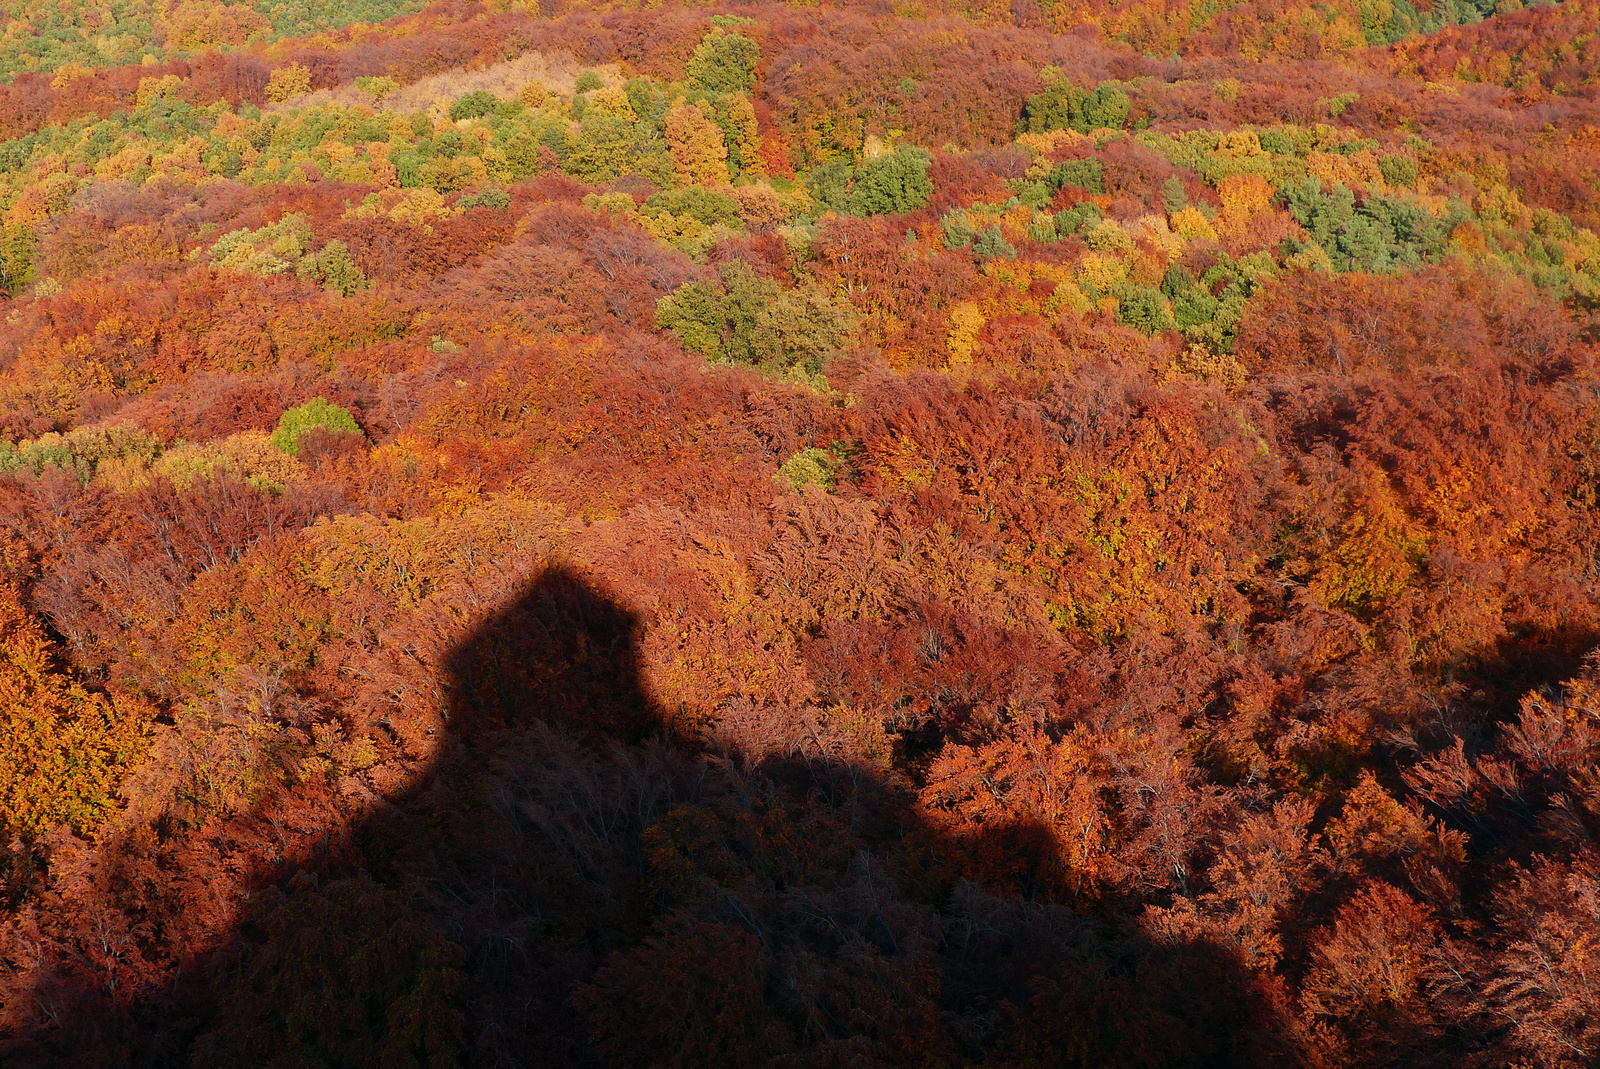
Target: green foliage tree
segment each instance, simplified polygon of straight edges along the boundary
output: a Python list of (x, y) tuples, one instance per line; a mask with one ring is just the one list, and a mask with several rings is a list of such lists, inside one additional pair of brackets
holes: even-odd
[(1441, 219), (1413, 200), (1369, 192), (1358, 202), (1354, 193), (1341, 184), (1325, 191), (1316, 175), (1296, 184), (1287, 182), (1277, 193), (1284, 206), (1328, 255), (1336, 269), (1385, 272), (1402, 268), (1413, 269), (1442, 256), (1444, 243), (1457, 219)]
[(892, 153), (866, 162), (856, 171), (855, 180), (847, 201), (849, 209), (853, 214), (862, 215), (900, 214), (923, 207), (934, 190), (928, 172), (932, 156), (925, 150), (902, 145)]
[(1188, 196), (1182, 180), (1175, 175), (1168, 178), (1162, 187), (1161, 194), (1162, 205), (1165, 211), (1170, 214), (1180, 211), (1188, 205)]
[(559, 163), (565, 168), (566, 161), (571, 152), (571, 148), (564, 125), (560, 123), (551, 123), (544, 128), (539, 135), (538, 140), (539, 145), (549, 150)]
[(778, 300), (762, 309), (758, 316), (755, 342), (752, 348), (760, 363), (774, 369), (797, 368), (814, 374), (829, 354), (844, 348), (853, 340), (859, 323), (859, 317), (847, 302), (837, 300), (813, 283), (807, 283), (782, 293)]
[(1083, 100), (1081, 124), (1084, 132), (1096, 129), (1121, 129), (1126, 126), (1131, 107), (1131, 101), (1127, 93), (1118, 86), (1103, 84), (1087, 95)]
[(575, 135), (571, 137), (563, 161), (563, 169), (569, 174), (586, 182), (609, 182), (631, 172), (635, 152), (635, 124), (621, 117), (593, 108), (585, 114)]
[(1124, 89), (1111, 83), (1105, 83), (1088, 92), (1060, 76), (1051, 81), (1038, 93), (1028, 98), (1022, 113), (1022, 125), (1027, 131), (1040, 132), (1056, 129), (1068, 129), (1084, 132), (1102, 128), (1119, 129), (1125, 127), (1131, 108), (1131, 101)]
[(676, 333), (686, 348), (714, 359), (757, 365), (778, 371), (796, 367), (813, 373), (827, 354), (844, 347), (853, 339), (859, 319), (848, 303), (837, 301), (812, 282), (785, 291), (771, 280), (760, 278), (745, 262), (733, 261), (723, 267), (719, 281), (689, 283), (657, 302), (657, 327)]
[(953, 209), (942, 217), (940, 221), (943, 242), (946, 248), (954, 249), (967, 247), (971, 245), (976, 236), (976, 232), (971, 222), (969, 213), (962, 209)]
[(21, 225), (9, 226), (0, 225), (0, 294), (11, 297), (17, 294), (31, 281), (35, 239), (32, 228)]
[(750, 364), (762, 362), (757, 336), (761, 313), (779, 299), (780, 290), (776, 283), (759, 277), (744, 261), (733, 261), (723, 266), (719, 281), (690, 283), (660, 300), (657, 306), (657, 326), (678, 335), (685, 347), (711, 358)]
[(658, 300), (655, 317), (657, 329), (673, 332), (685, 348), (708, 357), (722, 356), (724, 349), (724, 328), (727, 323), (725, 307), (725, 291), (715, 283), (693, 282), (684, 285)]
[(160, 445), (159, 440), (138, 426), (129, 422), (76, 428), (65, 433), (48, 432), (17, 447), (5, 442), (0, 448), (0, 471), (25, 470), (37, 475), (47, 467), (53, 467), (76, 478), (81, 483), (88, 483), (94, 478), (101, 464), (109, 460), (131, 460), (147, 464), (156, 454)]
[(1258, 142), (1263, 150), (1270, 154), (1277, 155), (1296, 155), (1295, 143), (1286, 131), (1279, 129), (1268, 129), (1258, 132)]
[(299, 456), (301, 437), (314, 430), (320, 429), (335, 433), (361, 434), (360, 429), (348, 410), (317, 397), (301, 405), (285, 411), (272, 437), (272, 445), (288, 455)]
[(289, 213), (276, 222), (253, 231), (246, 229), (232, 231), (220, 237), (208, 251), (216, 267), (270, 277), (294, 271), (312, 246), (313, 234), (304, 213)]
[(1167, 269), (1159, 291), (1171, 302), (1173, 322), (1177, 329), (1187, 332), (1192, 328), (1200, 327), (1213, 322), (1220, 307), (1218, 300), (1205, 288), (1198, 283), (1189, 269), (1175, 263)]
[(1145, 286), (1131, 286), (1120, 292), (1117, 314), (1117, 321), (1150, 335), (1175, 328), (1172, 315), (1161, 291)]
[(1040, 91), (1026, 99), (1022, 113), (1022, 124), (1024, 129), (1031, 132), (1042, 132), (1054, 129), (1074, 129), (1077, 121), (1081, 119), (1081, 109), (1084, 90), (1063, 78), (1058, 78), (1047, 83)]
[(432, 147), (433, 153), (438, 157), (446, 159), (453, 159), (460, 154), (464, 146), (464, 141), (459, 131), (452, 129), (447, 129), (441, 133), (433, 140)]
[(493, 94), (483, 90), (478, 90), (468, 93), (459, 98), (452, 104), (448, 114), (452, 121), (482, 117), (494, 111), (499, 102)]
[(741, 34), (728, 32), (715, 26), (702, 40), (693, 52), (686, 69), (687, 80), (691, 86), (708, 92), (727, 93), (747, 92), (755, 86), (755, 69), (760, 60), (760, 50), (755, 42)]
[(855, 172), (849, 161), (842, 157), (833, 157), (810, 169), (806, 176), (805, 185), (819, 211), (843, 212), (848, 210), (850, 185)]
[(1104, 193), (1103, 176), (1103, 167), (1099, 160), (1092, 158), (1064, 160), (1053, 168), (1047, 177), (1046, 182), (1051, 189), (1057, 191), (1066, 187), (1078, 188), (1094, 194)]
[(841, 458), (831, 450), (812, 447), (800, 450), (783, 463), (778, 469), (777, 478), (791, 486), (798, 492), (808, 485), (814, 485), (826, 492), (833, 492), (843, 465)]
[(977, 233), (973, 241), (973, 250), (978, 257), (985, 260), (998, 258), (1013, 259), (1017, 256), (1016, 248), (1006, 240), (998, 224), (995, 224)]
[(296, 268), (298, 276), (320, 283), (331, 293), (347, 297), (368, 287), (368, 281), (354, 261), (346, 244), (338, 239), (332, 239), (316, 254), (302, 258)]
[(514, 178), (523, 178), (536, 174), (541, 168), (543, 158), (540, 152), (541, 145), (537, 138), (525, 130), (521, 130), (507, 138), (502, 147), (508, 169)]
[(1404, 188), (1415, 187), (1419, 174), (1419, 164), (1416, 157), (1407, 153), (1392, 153), (1380, 157), (1378, 161), (1380, 171), (1386, 183), (1393, 187)]
[(492, 185), (487, 185), (477, 192), (461, 198), (457, 203), (457, 207), (463, 211), (478, 207), (485, 207), (493, 209), (502, 210), (509, 207), (511, 203), (510, 195), (502, 188)]
[(738, 201), (730, 195), (692, 185), (683, 189), (662, 191), (651, 195), (640, 208), (641, 215), (652, 217), (669, 212), (676, 216), (689, 216), (709, 226), (719, 225), (739, 226)]

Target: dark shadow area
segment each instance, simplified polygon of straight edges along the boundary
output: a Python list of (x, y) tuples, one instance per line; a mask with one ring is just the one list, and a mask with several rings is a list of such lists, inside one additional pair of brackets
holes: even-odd
[(1522, 627), (1503, 637), (1475, 656), (1466, 658), (1451, 670), (1446, 682), (1457, 682), (1491, 715), (1493, 724), (1514, 720), (1525, 697), (1533, 692), (1557, 687), (1581, 674), (1585, 661), (1600, 644), (1600, 633), (1583, 626), (1561, 627)]
[[(571, 571), (550, 570), (453, 653), (448, 734), (436, 763), (412, 791), (362, 823), (348, 857), (261, 889), (250, 920), (171, 989), (122, 1010), (89, 1006), (15, 1064), (376, 1067), (513, 1066), (1296, 1066), (1293, 1026), (1230, 951), (1183, 936), (1143, 932), (1111, 905), (1099, 916), (984, 890), (955, 876), (954, 846), (920, 821), (907, 788), (867, 763), (774, 759), (756, 763), (679, 731), (641, 688), (635, 650), (639, 621)], [(1046, 841), (1010, 829), (1009, 845)]]

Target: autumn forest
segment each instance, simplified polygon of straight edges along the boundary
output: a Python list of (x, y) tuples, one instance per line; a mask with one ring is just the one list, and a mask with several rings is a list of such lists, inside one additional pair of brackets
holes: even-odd
[(593, 0), (3, 0), (0, 39), (0, 1063), (18, 1067), (1118, 1068), (1262, 1066), (1580, 1069), (1600, 1059), (1600, 0), (763, 0), (705, 5)]

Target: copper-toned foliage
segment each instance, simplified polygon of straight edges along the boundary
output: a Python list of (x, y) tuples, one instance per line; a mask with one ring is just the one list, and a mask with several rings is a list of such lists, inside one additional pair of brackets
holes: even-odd
[[(50, 52), (0, 90), (0, 1060), (11, 1066), (1529, 1066), (1576, 1069), (1600, 1059), (1600, 380), (1593, 2), (1506, 11), (1460, 27), (1467, 5), (1121, 4), (496, 5), (443, 1), (388, 21), (309, 33), (286, 8), (169, 4), (147, 62), (89, 68)], [(108, 58), (110, 13), (66, 4), (19, 14), (23, 29), (67, 17)]]

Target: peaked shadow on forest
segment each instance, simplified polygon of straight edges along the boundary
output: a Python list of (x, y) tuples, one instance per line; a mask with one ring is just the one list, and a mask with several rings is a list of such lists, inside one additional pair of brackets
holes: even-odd
[[(547, 568), (450, 653), (447, 732), (434, 763), (407, 794), (365, 819), (327, 864), (290, 873), (260, 889), (251, 918), (176, 984), (81, 1032), (98, 1035), (96, 1064), (226, 1066), (842, 1066), (959, 1063), (1184, 1066), (1294, 1065), (1292, 1030), (1235, 955), (1197, 939), (1149, 936), (1110, 906), (1099, 916), (984, 890), (957, 876), (954, 845), (920, 819), (906, 786), (868, 763), (787, 755), (752, 761), (710, 739), (689, 738), (646, 694), (637, 657), (640, 620), (574, 570)], [(65, 1033), (35, 1050), (37, 1064), (90, 1064)], [(1050, 839), (1008, 829), (1008, 848)]]

